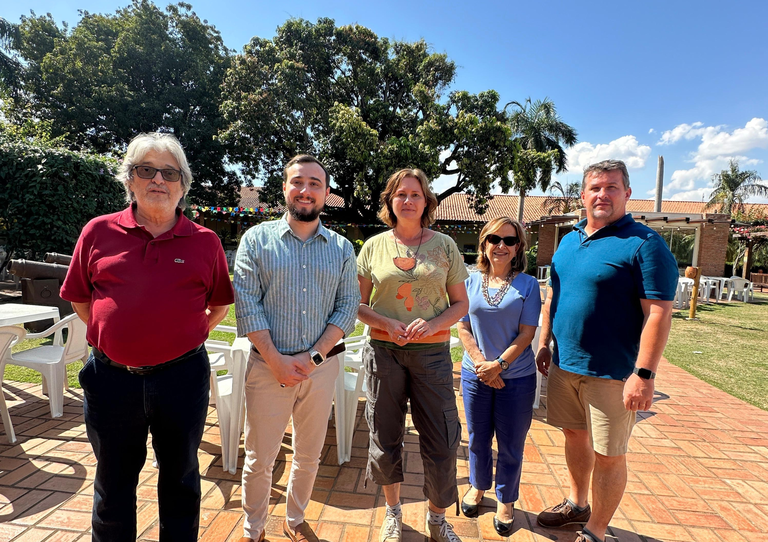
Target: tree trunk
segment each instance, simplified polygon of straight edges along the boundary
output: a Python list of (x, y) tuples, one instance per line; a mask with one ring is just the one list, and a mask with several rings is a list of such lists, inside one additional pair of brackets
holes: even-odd
[(519, 195), (517, 215), (517, 219), (522, 225), (523, 221), (525, 200), (525, 192), (524, 188), (519, 190)]

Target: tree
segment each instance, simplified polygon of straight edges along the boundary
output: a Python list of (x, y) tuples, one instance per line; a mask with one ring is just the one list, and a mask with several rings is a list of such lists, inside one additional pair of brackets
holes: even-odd
[(554, 103), (547, 98), (533, 102), (528, 98), (524, 104), (515, 101), (508, 103), (505, 109), (511, 105), (517, 109), (511, 113), (509, 123), (513, 133), (513, 143), (517, 147), (516, 155), (520, 157), (513, 166), (514, 185), (519, 194), (518, 220), (523, 221), (524, 202), (526, 193), (538, 187), (543, 191), (547, 190), (551, 181), (552, 172), (561, 173), (567, 170), (567, 157), (563, 146), (573, 146), (577, 141), (577, 134), (574, 128), (563, 122), (557, 113)]
[[(556, 214), (566, 214), (574, 212), (581, 207), (580, 194), (581, 190), (581, 186), (579, 182), (567, 183), (564, 188), (559, 181), (555, 181), (550, 188), (550, 195), (544, 200), (543, 207), (545, 211), (549, 215)], [(555, 195), (557, 191), (561, 194), (559, 196)]]
[(18, 91), (21, 81), (22, 64), (18, 61), (15, 51), (18, 50), (20, 43), (20, 35), (18, 26), (10, 22), (3, 18), (0, 18), (0, 87), (4, 87), (10, 91), (12, 95)]
[(216, 28), (199, 19), (188, 4), (171, 5), (163, 12), (148, 0), (134, 0), (133, 4), (110, 15), (83, 13), (80, 22), (70, 31), (65, 27), (59, 28), (50, 16), (23, 17), (20, 26), (22, 41), (20, 52), (30, 67), (24, 77), (24, 101), (16, 106), (15, 123), (30, 115), (52, 124), (54, 137), (62, 136), (71, 149), (85, 149), (101, 153), (121, 154), (131, 139), (140, 132), (157, 131), (171, 132), (178, 137), (184, 147), (197, 181), (191, 187), (190, 200), (202, 204), (236, 204), (240, 181), (236, 172), (227, 165), (227, 150), (217, 136), (224, 123), (219, 109), (221, 83), (230, 62), (230, 54)]
[(401, 167), (420, 167), (431, 177), (455, 175), (455, 185), (438, 196), (440, 200), (459, 190), (468, 192), (477, 211), (485, 210), (491, 185), (496, 178), (504, 181), (507, 191), (512, 185), (507, 179), (512, 160), (511, 137), (506, 114), (498, 109), (499, 95), (492, 90), (475, 95), (457, 91), (444, 96), (455, 75), (455, 65), (445, 55), (431, 52), (425, 42), (392, 42), (359, 25), (337, 27), (332, 19), (321, 18), (315, 24), (301, 19), (288, 20), (271, 40), (255, 37), (234, 60), (224, 82), (222, 110), (228, 123), (221, 137), (232, 148), (232, 160), (240, 163), (246, 175), (267, 180), (262, 196), (272, 204), (280, 199), (281, 166), (294, 155), (303, 152), (314, 154), (325, 163), (333, 180), (332, 190), (346, 202), (342, 213), (348, 220), (375, 221), (379, 197), (388, 176)]
[(732, 214), (736, 212), (745, 213), (744, 203), (747, 198), (751, 196), (768, 197), (768, 186), (761, 184), (762, 180), (756, 171), (747, 170), (740, 171), (738, 161), (731, 159), (729, 163), (729, 169), (717, 173), (712, 176), (714, 187), (709, 200), (704, 209), (717, 208), (719, 213)]

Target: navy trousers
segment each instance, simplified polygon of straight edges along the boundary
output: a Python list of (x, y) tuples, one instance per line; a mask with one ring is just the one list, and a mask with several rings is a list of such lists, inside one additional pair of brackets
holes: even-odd
[(186, 359), (149, 375), (138, 375), (102, 363), (91, 355), (79, 375), (84, 392), (84, 415), (87, 432), (97, 460), (92, 518), (92, 542), (134, 542), (137, 538), (137, 500), (136, 491), (140, 472), (146, 461), (148, 432), (152, 433), (152, 442), (159, 471), (157, 484), (160, 526), (159, 539), (163, 542), (195, 542), (198, 537), (201, 491), (197, 451), (202, 438), (208, 406), (210, 369), (207, 352), (203, 349)]
[(497, 499), (503, 503), (516, 502), (519, 497), (519, 490), (525, 441), (532, 419), (536, 380), (536, 374), (513, 379), (505, 380), (505, 388), (495, 389), (481, 382), (474, 373), (462, 368), (462, 389), (469, 439), (469, 452), (470, 484), (477, 489), (490, 490), (493, 480), (493, 464), (492, 441), (495, 433), (498, 450), (495, 480)]

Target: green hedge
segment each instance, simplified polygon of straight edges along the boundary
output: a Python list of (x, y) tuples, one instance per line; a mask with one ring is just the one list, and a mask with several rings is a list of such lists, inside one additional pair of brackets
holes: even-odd
[(41, 259), (45, 251), (71, 254), (82, 227), (93, 217), (118, 211), (126, 207), (123, 185), (114, 179), (117, 162), (104, 156), (0, 139), (0, 236), (6, 237), (6, 250), (16, 258)]

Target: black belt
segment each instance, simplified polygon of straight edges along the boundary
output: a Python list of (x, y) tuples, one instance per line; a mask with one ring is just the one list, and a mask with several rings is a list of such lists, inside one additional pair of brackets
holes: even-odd
[(162, 370), (172, 365), (179, 363), (204, 350), (204, 345), (200, 345), (184, 354), (167, 362), (152, 366), (140, 366), (138, 367), (121, 364), (112, 360), (105, 354), (92, 346), (92, 351), (94, 358), (109, 366), (124, 370), (130, 373), (140, 375), (148, 375)]
[[(337, 344), (327, 353), (325, 357), (328, 358), (337, 355), (346, 350), (346, 346), (344, 342), (342, 342)], [(251, 350), (260, 355), (261, 355), (255, 345), (251, 345)], [(287, 354), (290, 355), (296, 355), (294, 354)]]

